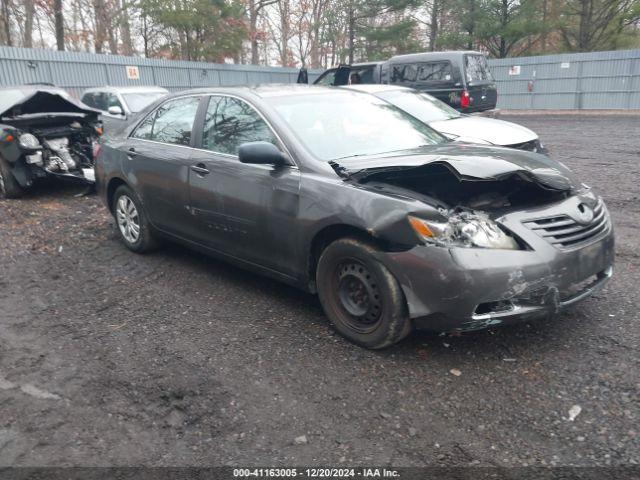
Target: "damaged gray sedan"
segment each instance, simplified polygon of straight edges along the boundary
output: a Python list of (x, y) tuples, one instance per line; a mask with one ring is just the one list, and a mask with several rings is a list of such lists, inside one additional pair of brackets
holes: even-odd
[(140, 120), (106, 143), (96, 161), (97, 186), (116, 222), (122, 241), (131, 250), (142, 253), (156, 246), (158, 238), (170, 239), (318, 294), (325, 312), (337, 331), (352, 341), (367, 348), (382, 348), (398, 342), (416, 328), (444, 331), (464, 331), (551, 315), (581, 300), (603, 286), (612, 274), (614, 251), (613, 230), (605, 204), (589, 187), (577, 181), (566, 167), (543, 155), (517, 150), (451, 142), (415, 118), (376, 97), (357, 92), (305, 86), (266, 86), (253, 88), (225, 88), (190, 91), (168, 97), (155, 104)]

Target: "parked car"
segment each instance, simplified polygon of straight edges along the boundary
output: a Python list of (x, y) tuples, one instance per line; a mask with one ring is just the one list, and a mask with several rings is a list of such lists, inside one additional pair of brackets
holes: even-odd
[(462, 114), (429, 94), (405, 87), (389, 85), (367, 85), (361, 84), (341, 87), (372, 94), (390, 103), (430, 126), (448, 138), (454, 140), (515, 148), (539, 153), (548, 154), (547, 150), (533, 131), (521, 125), (492, 118)]
[(81, 99), (83, 103), (93, 108), (100, 110), (106, 119), (125, 120), (133, 114), (140, 112), (160, 98), (168, 94), (168, 90), (161, 87), (153, 86), (136, 86), (134, 87), (108, 87), (92, 88), (83, 92)]
[(102, 133), (102, 124), (99, 120), (99, 113), (75, 101), (63, 90), (47, 86), (32, 85), (0, 88), (0, 197), (15, 198), (20, 196), (39, 179), (47, 177), (64, 177), (91, 184), (94, 182), (93, 153), (98, 138)]
[(495, 109), (497, 101), (497, 89), (485, 57), (482, 53), (473, 51), (449, 51), (445, 52), (430, 52), (395, 56), (384, 62), (373, 62), (339, 66), (325, 71), (314, 83), (319, 85), (340, 86), (351, 84), (373, 84), (380, 83), (410, 87), (430, 94), (454, 108), (465, 113), (478, 112)]
[(105, 143), (98, 156), (96, 170), (98, 191), (116, 220), (118, 234), (126, 247), (137, 253), (151, 250), (159, 238), (167, 238), (318, 294), (324, 311), (338, 332), (359, 345), (380, 349), (403, 339), (414, 327), (445, 331), (465, 331), (550, 315), (579, 301), (601, 288), (612, 274), (615, 238), (604, 201), (586, 185), (579, 183), (566, 167), (544, 155), (518, 150), (452, 142), (412, 116), (375, 96), (343, 89), (295, 85), (201, 89), (175, 94), (153, 105), (144, 116)]

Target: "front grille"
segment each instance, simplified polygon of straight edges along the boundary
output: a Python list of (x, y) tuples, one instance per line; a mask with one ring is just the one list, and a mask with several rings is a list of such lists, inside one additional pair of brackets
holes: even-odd
[(591, 222), (584, 224), (579, 223), (567, 215), (561, 215), (537, 219), (523, 222), (525, 226), (533, 231), (553, 245), (561, 249), (571, 249), (588, 243), (601, 237), (609, 231), (610, 227), (609, 217), (603, 202), (599, 199), (594, 209), (594, 216)]

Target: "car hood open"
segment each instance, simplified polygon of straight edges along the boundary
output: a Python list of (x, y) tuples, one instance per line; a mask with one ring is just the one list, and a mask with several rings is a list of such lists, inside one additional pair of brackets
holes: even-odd
[(456, 143), (425, 147), (417, 150), (399, 152), (395, 155), (351, 157), (330, 162), (338, 174), (345, 178), (363, 182), (375, 176), (378, 180), (384, 172), (395, 172), (419, 168), (426, 165), (439, 164), (445, 166), (462, 181), (497, 181), (515, 175), (535, 183), (546, 189), (562, 191), (572, 191), (580, 185), (572, 173), (566, 166), (543, 155), (518, 150), (470, 144)]
[(71, 99), (66, 98), (59, 94), (43, 90), (37, 90), (18, 101), (0, 113), (0, 117), (3, 121), (40, 116), (44, 115), (51, 116), (97, 116), (100, 112), (85, 106)]
[(459, 118), (428, 123), (433, 128), (442, 133), (464, 138), (476, 138), (487, 141), (492, 144), (500, 146), (515, 145), (531, 141), (538, 138), (534, 132), (527, 128), (517, 124), (496, 119), (474, 116), (463, 116)]

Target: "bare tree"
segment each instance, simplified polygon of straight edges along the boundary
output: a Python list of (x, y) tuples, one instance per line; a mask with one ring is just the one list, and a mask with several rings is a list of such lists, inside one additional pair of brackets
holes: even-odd
[(247, 0), (247, 11), (249, 19), (249, 32), (251, 48), (251, 64), (259, 64), (259, 43), (258, 20), (260, 15), (264, 8), (277, 2), (277, 0)]
[(94, 47), (96, 53), (103, 53), (103, 47), (106, 40), (106, 24), (105, 26), (106, 9), (104, 0), (93, 0), (95, 30), (94, 37)]
[(134, 50), (131, 35), (131, 27), (129, 19), (130, 12), (129, 7), (127, 0), (119, 0), (119, 8), (120, 28), (122, 40), (122, 53), (125, 55), (134, 55)]
[(11, 13), (13, 10), (13, 6), (11, 0), (0, 0), (0, 20), (2, 24), (2, 29), (0, 33), (0, 39), (2, 43), (9, 46), (13, 46), (13, 41), (11, 23)]
[(60, 51), (65, 51), (65, 35), (64, 28), (63, 5), (62, 0), (54, 0), (53, 3), (54, 13), (55, 33), (57, 49)]
[(33, 32), (34, 17), (35, 11), (35, 4), (34, 0), (24, 0), (25, 17), (24, 20), (23, 46), (27, 48), (32, 48), (33, 44), (33, 40), (32, 36)]

